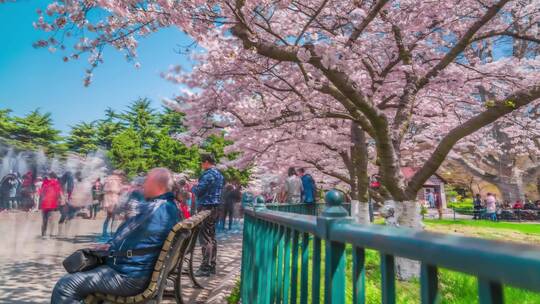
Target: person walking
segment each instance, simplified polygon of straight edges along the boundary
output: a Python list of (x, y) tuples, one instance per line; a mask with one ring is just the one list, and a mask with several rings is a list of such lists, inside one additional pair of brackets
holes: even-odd
[(107, 238), (109, 235), (109, 224), (110, 226), (110, 232), (113, 233), (113, 229), (115, 217), (115, 209), (119, 202), (123, 189), (123, 185), (124, 181), (123, 176), (123, 171), (119, 170), (114, 170), (112, 174), (106, 178), (103, 188), (104, 194), (103, 207), (106, 212), (106, 218), (103, 225), (103, 230), (102, 234), (103, 238)]
[(225, 188), (223, 196), (224, 196), (224, 200), (223, 225), (222, 229), (225, 229), (226, 221), (228, 216), (228, 229), (231, 230), (233, 222), (234, 214), (234, 210), (235, 204), (240, 202), (241, 198), (241, 192), (238, 185), (234, 183), (229, 183)]
[(290, 167), (288, 170), (288, 176), (285, 181), (284, 188), (282, 193), (282, 197), (281, 201), (282, 201), (288, 204), (297, 204), (301, 202), (302, 197), (301, 197), (303, 189), (301, 179), (297, 175), (296, 171), (294, 167)]
[(18, 208), (18, 198), (19, 180), (16, 174), (10, 174), (10, 178), (7, 180), (8, 186), (8, 209), (14, 210)]
[[(59, 182), (55, 173), (52, 171), (44, 181), (41, 189), (40, 204), (40, 208), (42, 212), (42, 217), (41, 236), (46, 237), (48, 225), (52, 212), (56, 211), (60, 207), (60, 203), (63, 199), (62, 187)], [(52, 236), (53, 229), (50, 229), (50, 236)]]
[(34, 201), (34, 190), (35, 192), (34, 183), (34, 177), (32, 172), (28, 171), (23, 177), (21, 187), (21, 206), (23, 210), (29, 211), (32, 209)]
[[(65, 196), (61, 203), (59, 208), (61, 216), (58, 223), (59, 225), (66, 224), (71, 218), (71, 214), (72, 212), (70, 204), (71, 204), (72, 195), (75, 184), (73, 175), (69, 170), (62, 175), (60, 182)], [(60, 225), (58, 230), (62, 230)]]
[(198, 184), (193, 187), (191, 191), (195, 194), (198, 204), (198, 211), (209, 210), (211, 213), (202, 226), (199, 238), (201, 246), (203, 259), (200, 267), (196, 273), (196, 276), (209, 276), (216, 273), (217, 246), (216, 235), (216, 224), (219, 216), (218, 209), (222, 202), (222, 192), (224, 185), (224, 178), (221, 172), (215, 166), (216, 161), (212, 155), (204, 153), (201, 157), (201, 166), (203, 173), (199, 179)]
[(90, 207), (90, 218), (95, 220), (99, 209), (103, 201), (104, 194), (103, 189), (103, 185), (101, 182), (101, 178), (97, 178), (93, 185), (92, 186), (91, 190), (92, 194), (92, 204)]
[(39, 211), (39, 207), (41, 192), (43, 184), (43, 178), (40, 176), (39, 175), (36, 179), (36, 180), (34, 183), (34, 196), (33, 198), (34, 202), (33, 206), (32, 211), (35, 212)]

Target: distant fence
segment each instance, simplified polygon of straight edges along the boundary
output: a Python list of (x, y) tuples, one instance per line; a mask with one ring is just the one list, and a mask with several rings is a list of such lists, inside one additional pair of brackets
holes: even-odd
[[(282, 204), (276, 203), (278, 204), (267, 204), (265, 205), (268, 210), (285, 212), (299, 214), (316, 216), (321, 214), (324, 210), (326, 208), (326, 204), (324, 203), (304, 204), (306, 203), (298, 204)], [(342, 203), (343, 208), (348, 211), (349, 216), (351, 213), (351, 203)]]
[[(421, 261), (420, 279), (421, 303), (439, 303), (438, 271), (440, 267), (478, 277), (478, 291), (480, 303), (503, 303), (503, 284), (540, 292), (540, 254), (538, 247), (505, 243), (475, 238), (461, 237), (378, 225), (366, 226), (355, 223), (342, 206), (343, 196), (339, 191), (330, 191), (326, 196), (327, 205), (323, 209), (289, 206), (257, 205), (245, 211), (242, 265), (241, 294), (243, 303), (265, 304), (270, 303), (315, 303), (365, 303), (365, 249), (373, 249), (380, 253), (382, 303), (396, 303), (395, 256)], [(352, 274), (346, 276), (346, 245), (352, 246)], [(352, 299), (346, 299), (346, 284), (353, 285)], [(324, 282), (321, 289), (321, 275)], [(353, 282), (346, 282), (347, 276)], [(319, 216), (305, 215), (313, 213)]]

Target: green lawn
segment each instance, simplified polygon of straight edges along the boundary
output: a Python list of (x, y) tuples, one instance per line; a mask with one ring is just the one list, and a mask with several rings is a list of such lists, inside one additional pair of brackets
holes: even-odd
[(447, 233), (498, 240), (540, 245), (540, 224), (530, 223), (502, 222), (495, 222), (483, 220), (425, 220), (426, 230), (436, 232)]
[[(540, 244), (540, 225), (528, 223), (516, 223), (461, 220), (425, 220), (426, 230), (439, 232), (494, 239), (529, 243), (533, 242)], [(439, 275), (440, 303), (459, 304), (469, 304), (478, 303), (477, 292), (477, 281), (475, 277), (440, 268)], [(378, 251), (366, 250), (366, 303), (381, 303), (381, 279), (379, 257)], [(418, 280), (407, 282), (397, 281), (396, 287), (397, 293), (397, 303), (420, 303), (420, 289)], [(509, 287), (504, 287), (505, 303), (536, 304), (540, 303), (540, 294)], [(347, 261), (346, 268), (347, 284), (345, 290), (348, 303), (352, 303), (352, 248), (347, 245), (346, 252)], [(324, 249), (322, 258), (321, 273), (324, 274)], [(324, 278), (321, 278), (321, 286), (324, 286)], [(235, 292), (230, 299), (237, 298)], [(312, 255), (312, 249), (310, 245), (310, 258)], [(312, 266), (310, 262), (309, 269), (310, 274)], [(228, 303), (238, 303), (233, 300)], [(311, 287), (311, 275), (309, 285)], [(310, 298), (308, 303), (312, 303)]]

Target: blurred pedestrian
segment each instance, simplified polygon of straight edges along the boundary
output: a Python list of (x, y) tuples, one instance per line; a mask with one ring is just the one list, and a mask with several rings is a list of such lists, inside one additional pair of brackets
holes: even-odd
[(476, 194), (475, 198), (473, 201), (473, 219), (481, 219), (482, 200), (480, 194)]
[(290, 167), (288, 170), (288, 176), (285, 181), (281, 197), (281, 201), (290, 204), (297, 204), (301, 202), (301, 196), (303, 189), (302, 182), (298, 176), (294, 167)]
[(104, 184), (103, 188), (104, 194), (103, 207), (106, 212), (106, 218), (104, 222), (103, 227), (102, 236), (105, 238), (109, 236), (109, 230), (112, 234), (114, 225), (115, 215), (114, 211), (120, 200), (120, 197), (124, 189), (124, 175), (122, 170), (114, 170), (112, 174), (106, 178)]
[[(47, 230), (49, 225), (49, 221), (52, 213), (60, 207), (63, 195), (61, 185), (57, 178), (57, 176), (54, 172), (50, 172), (48, 176), (43, 182), (41, 190), (40, 204), (40, 208), (42, 211), (42, 222), (41, 233), (42, 237), (46, 237)], [(53, 229), (50, 229), (49, 235), (53, 235), (52, 234)]]
[(232, 228), (234, 213), (235, 205), (240, 202), (241, 198), (241, 193), (239, 184), (234, 183), (230, 183), (226, 185), (223, 196), (224, 203), (223, 224), (223, 229), (225, 229), (226, 221), (228, 216), (228, 229), (231, 230)]
[(97, 214), (101, 205), (103, 201), (104, 193), (103, 189), (103, 185), (101, 182), (101, 178), (97, 178), (94, 182), (91, 189), (92, 193), (92, 204), (90, 207), (90, 218), (92, 219), (96, 219)]

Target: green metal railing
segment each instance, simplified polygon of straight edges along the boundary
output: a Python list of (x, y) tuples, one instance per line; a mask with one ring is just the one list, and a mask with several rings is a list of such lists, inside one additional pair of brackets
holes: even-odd
[[(404, 228), (359, 225), (352, 220), (342, 206), (343, 196), (339, 191), (329, 191), (326, 196), (327, 206), (320, 216), (314, 216), (270, 210), (263, 204), (257, 204), (250, 210), (245, 211), (241, 281), (241, 295), (243, 303), (257, 304), (276, 303), (365, 303), (365, 282), (366, 278), (365, 249), (372, 249), (379, 252), (380, 258), (382, 303), (396, 303), (395, 256), (420, 261), (420, 303), (440, 303), (438, 280), (440, 267), (477, 277), (480, 304), (503, 303), (503, 285), (507, 285), (540, 292), (540, 252), (538, 247), (505, 243), (481, 239), (438, 234)], [(352, 275), (346, 276), (346, 246), (352, 246)], [(346, 285), (352, 285), (352, 299), (346, 299)], [(352, 278), (352, 282), (346, 282), (346, 277)], [(321, 287), (321, 275), (325, 281)]]
[[(266, 208), (273, 211), (278, 211), (292, 213), (317, 216), (321, 214), (324, 210), (326, 208), (326, 204), (322, 203), (308, 204), (282, 204), (276, 203), (278, 204), (265, 204)], [(351, 210), (351, 203), (343, 203), (342, 205), (350, 216)]]

